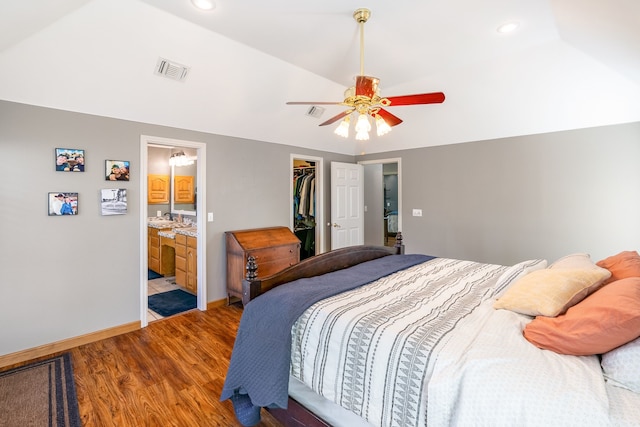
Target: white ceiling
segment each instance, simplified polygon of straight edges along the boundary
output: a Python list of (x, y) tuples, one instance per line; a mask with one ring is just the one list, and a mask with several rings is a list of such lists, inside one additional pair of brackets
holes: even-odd
[[(216, 0), (216, 10), (200, 13), (186, 0), (3, 0), (0, 4), (0, 99), (92, 114), (349, 154), (371, 153), (580, 128), (640, 120), (640, 2), (632, 0), (453, 0), (442, 2), (431, 0), (325, 0), (316, 3), (297, 0)], [(286, 106), (285, 101), (340, 101), (360, 68), (358, 27), (351, 14), (359, 7), (368, 7), (373, 14), (365, 26), (365, 74), (379, 77), (382, 96), (443, 91), (447, 97), (444, 104), (390, 107), (389, 111), (405, 120), (388, 135), (361, 143), (334, 136), (332, 126), (320, 127), (316, 125), (343, 110), (341, 106), (327, 106), (322, 118), (306, 117), (307, 106)], [(176, 82), (153, 74), (159, 56), (191, 67), (186, 82)], [(516, 19), (521, 25), (513, 34), (501, 35), (496, 30), (499, 24)]]

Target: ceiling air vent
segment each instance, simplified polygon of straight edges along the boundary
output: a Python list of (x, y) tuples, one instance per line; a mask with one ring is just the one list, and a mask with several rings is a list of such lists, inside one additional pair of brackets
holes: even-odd
[(190, 69), (190, 68), (172, 61), (163, 58), (159, 58), (155, 70), (155, 74), (160, 75), (174, 80), (181, 81), (185, 80)]
[(316, 106), (311, 106), (307, 111), (306, 115), (316, 118), (317, 118), (321, 117), (325, 110), (325, 108)]

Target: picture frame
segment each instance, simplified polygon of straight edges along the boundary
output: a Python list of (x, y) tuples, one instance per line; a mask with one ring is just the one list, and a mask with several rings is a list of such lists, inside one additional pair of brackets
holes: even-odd
[(85, 168), (85, 149), (55, 148), (55, 161), (56, 171), (67, 172), (84, 172)]
[(48, 192), (48, 216), (57, 216), (78, 215), (79, 210), (78, 197), (78, 192)]
[(105, 216), (116, 215), (123, 215), (127, 213), (127, 189), (121, 188), (100, 189), (100, 205), (101, 215)]
[(124, 160), (105, 160), (105, 181), (129, 181), (130, 171), (130, 161)]

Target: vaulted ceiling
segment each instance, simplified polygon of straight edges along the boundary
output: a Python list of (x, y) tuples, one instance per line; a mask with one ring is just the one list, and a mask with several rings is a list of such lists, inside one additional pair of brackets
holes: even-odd
[[(636, 0), (452, 0), (445, 2), (430, 0), (377, 1), (329, 0), (306, 2), (298, 0), (217, 0), (214, 11), (197, 11), (188, 0), (3, 0), (0, 4), (0, 99), (85, 113), (348, 154), (370, 153), (640, 121), (640, 3)], [(343, 93), (360, 71), (359, 32), (352, 12), (363, 6), (373, 13), (365, 27), (364, 73), (379, 78), (382, 96), (442, 91), (447, 95), (444, 104), (388, 107), (390, 111), (405, 121), (388, 134), (362, 142), (333, 135), (333, 126), (321, 127), (317, 125), (345, 108), (325, 105), (321, 117), (307, 116), (309, 106), (289, 106), (286, 101), (342, 101)], [(185, 81), (175, 81), (153, 73), (160, 57), (190, 67)], [(500, 34), (495, 29), (508, 20), (521, 24), (513, 33)]]

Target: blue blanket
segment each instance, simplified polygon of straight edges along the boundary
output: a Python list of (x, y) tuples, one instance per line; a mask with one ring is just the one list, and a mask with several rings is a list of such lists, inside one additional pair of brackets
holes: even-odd
[(306, 279), (302, 279), (279, 286), (247, 304), (242, 315), (230, 363), (221, 396), (221, 401), (231, 398), (238, 421), (245, 426), (251, 426), (260, 422), (260, 407), (273, 407), (286, 408), (288, 401), (288, 385), (291, 350), (291, 328), (300, 315), (309, 307), (318, 301), (372, 282), (382, 277), (435, 258), (423, 255), (391, 255), (356, 265), (350, 268)]

